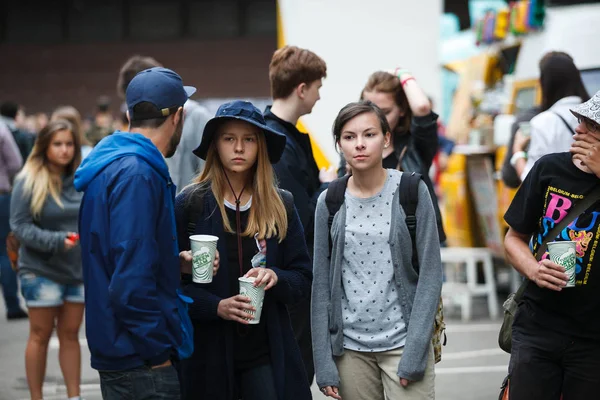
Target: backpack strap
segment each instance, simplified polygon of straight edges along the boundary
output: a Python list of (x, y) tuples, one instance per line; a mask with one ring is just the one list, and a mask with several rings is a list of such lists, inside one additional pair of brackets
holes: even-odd
[(412, 261), (413, 267), (418, 274), (419, 272), (419, 265), (417, 248), (416, 243), (416, 233), (417, 223), (416, 212), (418, 204), (418, 197), (419, 185), (423, 175), (414, 172), (412, 173), (403, 173), (401, 179), (399, 189), (400, 190), (399, 197), (400, 204), (402, 207), (406, 215), (405, 221), (408, 228), (412, 244)]
[(190, 236), (195, 234), (197, 222), (202, 216), (204, 205), (204, 194), (207, 187), (192, 187), (185, 203), (185, 213), (187, 221), (187, 232)]
[(329, 253), (330, 257), (333, 246), (331, 235), (331, 229), (335, 215), (339, 210), (344, 201), (344, 198), (346, 189), (350, 175), (346, 175), (336, 179), (329, 184), (327, 191), (325, 200), (329, 214), (328, 221)]
[(294, 202), (294, 198), (292, 193), (286, 190), (282, 189), (278, 189), (280, 196), (285, 207), (288, 218), (289, 221), (290, 217), (291, 216), (292, 216), (294, 212), (295, 203)]
[(567, 128), (571, 133), (573, 135), (575, 135), (575, 131), (573, 129), (568, 123), (559, 113), (555, 112), (552, 113), (559, 117)]

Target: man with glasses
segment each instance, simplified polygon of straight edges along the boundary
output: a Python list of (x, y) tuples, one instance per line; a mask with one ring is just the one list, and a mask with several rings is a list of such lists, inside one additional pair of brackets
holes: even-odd
[[(594, 121), (582, 116), (577, 116), (577, 120), (578, 124), (580, 124), (584, 123), (585, 125), (587, 130), (593, 133), (598, 132), (600, 129), (600, 125)], [(573, 114), (577, 115), (575, 112)]]
[[(559, 400), (561, 394), (567, 399), (595, 399), (600, 389), (600, 314), (600, 260), (598, 247), (600, 234), (600, 197), (580, 215), (569, 215), (569, 211), (578, 203), (600, 187), (600, 91), (591, 100), (570, 109), (578, 121), (570, 152), (549, 154), (537, 161), (523, 183), (505, 216), (510, 228), (504, 241), (509, 263), (530, 281), (515, 316), (512, 333), (512, 349), (509, 367), (511, 400)], [(538, 264), (534, 255), (546, 239), (550, 241), (576, 241), (575, 287), (567, 287), (567, 276), (564, 268), (550, 261), (546, 254)], [(555, 238), (546, 238), (549, 231), (564, 218), (570, 218), (569, 225)]]

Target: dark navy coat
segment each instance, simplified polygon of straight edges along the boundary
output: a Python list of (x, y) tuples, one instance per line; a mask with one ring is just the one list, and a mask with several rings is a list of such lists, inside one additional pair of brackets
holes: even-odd
[[(202, 400), (236, 400), (232, 349), (235, 322), (222, 320), (217, 314), (217, 308), (220, 301), (238, 293), (230, 293), (229, 270), (227, 263), (226, 235), (223, 227), (222, 216), (212, 192), (208, 190), (199, 198), (203, 205), (201, 216), (196, 222), (194, 234), (211, 234), (219, 237), (217, 248), (221, 254), (219, 271), (210, 284), (186, 283), (183, 292), (194, 299), (188, 310), (194, 327), (194, 355), (181, 363), (182, 398)], [(266, 317), (271, 360), (279, 400), (303, 400), (312, 399), (310, 388), (301, 357), (292, 329), (286, 305), (294, 304), (310, 296), (312, 271), (302, 225), (288, 192), (282, 196), (288, 210), (288, 228), (286, 238), (279, 244), (277, 238), (267, 240), (267, 267), (273, 269), (278, 277), (278, 284), (266, 292), (261, 319)], [(189, 188), (177, 196), (175, 208), (178, 237), (181, 251), (190, 249), (189, 235), (187, 231), (190, 213), (187, 209), (191, 192)]]

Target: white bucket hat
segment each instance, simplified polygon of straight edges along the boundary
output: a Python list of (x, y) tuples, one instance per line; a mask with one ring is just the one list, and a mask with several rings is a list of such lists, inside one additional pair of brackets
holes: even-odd
[(570, 110), (575, 117), (579, 118), (584, 117), (600, 125), (600, 90), (589, 100), (575, 107)]

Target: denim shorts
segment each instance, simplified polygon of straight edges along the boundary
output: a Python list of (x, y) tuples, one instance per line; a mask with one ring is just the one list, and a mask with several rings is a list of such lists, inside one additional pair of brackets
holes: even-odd
[(26, 303), (27, 307), (54, 307), (61, 306), (64, 302), (79, 303), (84, 303), (84, 284), (60, 284), (48, 279), (29, 272), (25, 272), (20, 275), (21, 291)]

